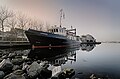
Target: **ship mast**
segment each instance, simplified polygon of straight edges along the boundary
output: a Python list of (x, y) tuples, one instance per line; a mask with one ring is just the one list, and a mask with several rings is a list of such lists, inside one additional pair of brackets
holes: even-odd
[(62, 19), (66, 18), (65, 17), (65, 15), (62, 8), (60, 11), (60, 28), (62, 25)]

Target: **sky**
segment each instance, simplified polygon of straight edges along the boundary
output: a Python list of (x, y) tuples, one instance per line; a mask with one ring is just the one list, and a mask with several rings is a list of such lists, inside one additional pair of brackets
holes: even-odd
[(10, 9), (16, 12), (19, 12), (25, 14), (29, 17), (37, 19), (45, 23), (47, 22), (48, 23), (51, 25), (60, 25), (59, 21), (60, 13), (60, 9), (64, 9), (63, 10), (65, 14), (65, 19), (62, 20), (62, 26), (68, 28), (68, 29), (72, 26), (77, 29), (77, 35), (80, 35), (78, 36), (89, 34), (93, 35), (93, 37), (95, 37), (97, 41), (120, 41), (120, 0), (0, 0), (0, 6), (6, 6)]

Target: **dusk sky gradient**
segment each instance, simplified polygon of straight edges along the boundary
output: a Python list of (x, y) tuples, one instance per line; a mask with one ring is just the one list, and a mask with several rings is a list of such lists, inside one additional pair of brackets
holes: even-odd
[(77, 28), (77, 34), (79, 35), (90, 34), (94, 36), (98, 41), (120, 41), (120, 0), (0, 0), (0, 6), (6, 6), (10, 8), (8, 9), (14, 10), (12, 11), (24, 13), (30, 17), (38, 19), (44, 22), (44, 23), (48, 22), (51, 25), (59, 25), (59, 14), (60, 9), (63, 9), (65, 13), (65, 18), (62, 23), (62, 27), (63, 26), (67, 28), (70, 28), (70, 26)]

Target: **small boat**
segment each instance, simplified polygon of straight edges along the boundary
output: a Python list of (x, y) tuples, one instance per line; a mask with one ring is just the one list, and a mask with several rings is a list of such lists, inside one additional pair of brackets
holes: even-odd
[(96, 40), (92, 35), (88, 34), (86, 35), (82, 35), (80, 39), (81, 39), (81, 44), (91, 44), (89, 45), (96, 44), (101, 44), (101, 42), (96, 42)]

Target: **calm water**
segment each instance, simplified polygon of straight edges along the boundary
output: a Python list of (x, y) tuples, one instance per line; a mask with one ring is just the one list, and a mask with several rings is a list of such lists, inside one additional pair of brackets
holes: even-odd
[(51, 65), (49, 66), (55, 65), (59, 65), (63, 68), (61, 69), (70, 68), (71, 68), (75, 70), (75, 75), (71, 78), (74, 79), (76, 78), (81, 79), (85, 79), (89, 78), (93, 73), (95, 76), (106, 77), (110, 77), (112, 79), (120, 79), (120, 43), (103, 43), (99, 45), (83, 45), (78, 49), (41, 49), (33, 50), (29, 49), (19, 50), (9, 49), (0, 50), (0, 52), (7, 53), (13, 53), (20, 54), (26, 56), (34, 61), (38, 60), (43, 61), (45, 61)]
[[(82, 79), (86, 78), (84, 77), (90, 75), (93, 73), (99, 76), (108, 76), (113, 79), (120, 79), (120, 43), (116, 44), (108, 43), (106, 44), (102, 44), (97, 46), (92, 50), (88, 52), (80, 50), (76, 51), (76, 62), (71, 63), (71, 61), (69, 61), (62, 67), (70, 67), (75, 69), (76, 73), (74, 77), (80, 78), (84, 78)], [(79, 74), (80, 73), (82, 74)]]

